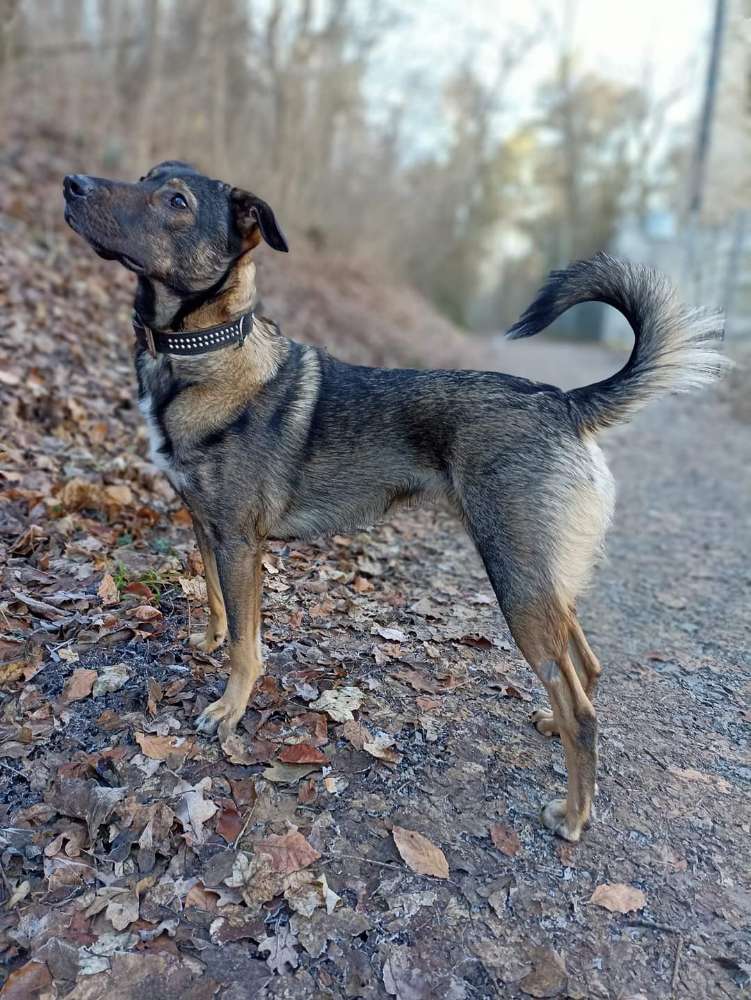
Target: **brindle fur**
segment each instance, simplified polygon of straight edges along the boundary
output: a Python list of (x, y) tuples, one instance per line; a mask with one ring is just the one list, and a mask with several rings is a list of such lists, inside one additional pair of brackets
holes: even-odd
[[(539, 731), (562, 738), (568, 770), (568, 795), (545, 806), (542, 821), (559, 835), (575, 842), (589, 821), (596, 787), (597, 727), (593, 698), (601, 668), (577, 621), (575, 605), (599, 553), (613, 507), (613, 482), (593, 433), (625, 417), (657, 393), (709, 380), (724, 363), (707, 345), (718, 325), (681, 310), (666, 283), (651, 271), (602, 256), (555, 274), (514, 330), (515, 336), (535, 333), (575, 302), (598, 298), (622, 310), (634, 328), (637, 343), (624, 369), (604, 382), (570, 392), (493, 372), (385, 370), (344, 364), (320, 350), (286, 339), (272, 322), (258, 317), (246, 343), (196, 357), (151, 356), (138, 345), (135, 359), (141, 404), (150, 427), (153, 455), (191, 511), (206, 570), (210, 614), (206, 633), (192, 639), (201, 649), (215, 650), (229, 634), (230, 676), (224, 695), (199, 716), (199, 730), (229, 735), (243, 714), (254, 685), (263, 670), (260, 635), (261, 553), (266, 538), (307, 538), (371, 525), (404, 499), (443, 498), (459, 514), (477, 547), (514, 638), (548, 693), (552, 710), (533, 716)], [(205, 177), (183, 163), (166, 162), (132, 185), (84, 177), (66, 178), (66, 218), (101, 254), (119, 260), (139, 274), (136, 305), (145, 323), (162, 330), (198, 330), (235, 318), (256, 304), (255, 269), (249, 253), (262, 237), (279, 251), (287, 247), (270, 207), (254, 196)]]

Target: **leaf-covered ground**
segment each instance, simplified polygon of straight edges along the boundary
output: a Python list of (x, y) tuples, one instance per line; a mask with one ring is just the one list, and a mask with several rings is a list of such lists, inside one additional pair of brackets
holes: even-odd
[[(606, 668), (600, 690), (601, 758), (597, 821), (578, 847), (555, 841), (539, 822), (539, 809), (565, 782), (562, 752), (526, 721), (541, 693), (513, 646), (475, 554), (454, 520), (436, 511), (406, 512), (374, 531), (305, 545), (272, 546), (266, 559), (265, 644), (268, 671), (234, 740), (223, 747), (196, 734), (193, 720), (223, 687), (223, 657), (195, 654), (185, 637), (206, 616), (200, 562), (185, 511), (145, 457), (145, 438), (135, 413), (128, 326), (130, 279), (86, 252), (60, 226), (59, 172), (43, 149), (4, 161), (0, 216), (4, 258), (0, 296), (0, 561), (0, 788), (3, 998), (372, 998), (477, 1000), (490, 997), (707, 998), (741, 996), (750, 984), (749, 651), (751, 440), (744, 418), (745, 377), (713, 394), (663, 402), (605, 442), (621, 491), (609, 555), (581, 609), (586, 629)], [(268, 276), (288, 328), (360, 360), (432, 359), (432, 343), (415, 332), (434, 317), (404, 292), (408, 347), (369, 330), (381, 356), (369, 355), (363, 328), (385, 295), (354, 269), (338, 284), (339, 265), (309, 259), (301, 264), (301, 286), (316, 290), (318, 309), (286, 278)], [(504, 366), (505, 355), (464, 342), (445, 324), (437, 335), (442, 362)], [(585, 383), (603, 359), (589, 350), (559, 350), (562, 378)]]

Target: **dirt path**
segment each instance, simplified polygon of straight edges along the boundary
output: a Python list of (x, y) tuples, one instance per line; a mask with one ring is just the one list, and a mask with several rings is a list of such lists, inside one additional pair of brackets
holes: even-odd
[[(2, 996), (97, 998), (373, 998), (477, 1000), (496, 997), (705, 998), (740, 996), (749, 984), (749, 692), (751, 434), (720, 393), (663, 401), (604, 442), (620, 491), (608, 558), (581, 607), (582, 622), (606, 669), (598, 698), (602, 736), (598, 820), (576, 848), (554, 840), (539, 822), (539, 809), (565, 782), (561, 748), (533, 731), (526, 718), (541, 694), (510, 641), (476, 555), (456, 524), (441, 513), (407, 512), (371, 533), (273, 549), (266, 564), (265, 635), (269, 673), (233, 746), (196, 738), (192, 720), (223, 684), (222, 659), (193, 656), (184, 637), (203, 613), (200, 595), (188, 602), (197, 567), (187, 521), (140, 460), (128, 452), (128, 493), (117, 477), (126, 466), (93, 422), (73, 411), (79, 439), (94, 443), (65, 457), (68, 483), (50, 509), (30, 506), (43, 474), (23, 465), (1, 527), (10, 538), (4, 596), (5, 638), (28, 635), (38, 651), (4, 689), (0, 739), (3, 884), (11, 902), (0, 918), (9, 978)], [(498, 348), (498, 366), (571, 385), (591, 381), (618, 366), (605, 351), (532, 344)], [(419, 832), (443, 850), (449, 866), (448, 880), (414, 873), (395, 847), (394, 827)], [(621, 915), (589, 902), (596, 887), (623, 883), (638, 891), (634, 911)], [(28, 415), (21, 411), (16, 453), (57, 455), (55, 439), (25, 438)], [(112, 690), (91, 688), (104, 673)], [(134, 420), (126, 409), (121, 435)], [(95, 482), (81, 486), (80, 468)]]

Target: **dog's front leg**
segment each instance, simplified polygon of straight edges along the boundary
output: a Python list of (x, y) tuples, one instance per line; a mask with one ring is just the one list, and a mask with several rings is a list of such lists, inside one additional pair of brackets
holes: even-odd
[(213, 652), (224, 642), (227, 632), (227, 617), (215, 557), (204, 528), (194, 514), (193, 519), (195, 533), (204, 566), (209, 608), (209, 619), (205, 632), (190, 635), (190, 644), (207, 653)]
[(201, 713), (197, 723), (199, 731), (209, 734), (219, 730), (220, 740), (232, 733), (244, 713), (255, 683), (263, 672), (261, 644), (262, 549), (258, 541), (249, 542), (242, 540), (223, 542), (214, 549), (219, 580), (226, 610), (229, 633), (230, 674), (224, 694)]

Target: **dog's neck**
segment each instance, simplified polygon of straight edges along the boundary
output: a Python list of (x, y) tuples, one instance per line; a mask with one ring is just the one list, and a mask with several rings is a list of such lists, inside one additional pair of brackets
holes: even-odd
[[(274, 377), (288, 353), (288, 343), (272, 322), (257, 316), (243, 345), (189, 357), (170, 357), (167, 367), (170, 373), (192, 383), (197, 387), (221, 386), (224, 399), (236, 396), (236, 401), (246, 402), (249, 395)], [(183, 316), (176, 328), (185, 332), (198, 331), (229, 322), (255, 308), (258, 296), (255, 281), (255, 265), (247, 252), (233, 266), (216, 290)], [(167, 325), (160, 327), (153, 321), (156, 328), (167, 329), (175, 317), (174, 307), (175, 297), (155, 287), (155, 317), (165, 316)], [(150, 362), (164, 371), (164, 355)], [(140, 312), (138, 295), (135, 308), (145, 323), (147, 318)]]
[(210, 288), (191, 296), (180, 295), (163, 283), (154, 279), (139, 278), (135, 301), (135, 310), (145, 325), (157, 330), (191, 331), (204, 329), (227, 322), (253, 309), (257, 301), (255, 278), (256, 269), (250, 253), (246, 253), (231, 265), (230, 269)]

